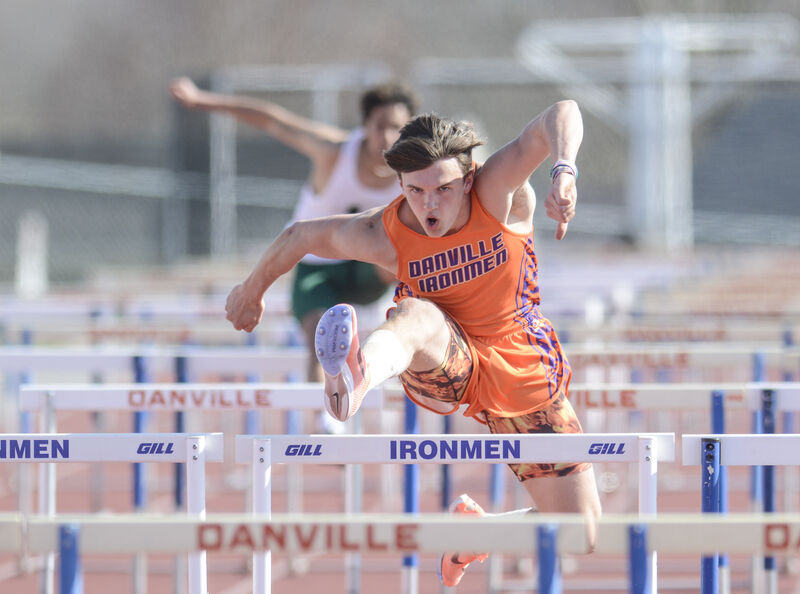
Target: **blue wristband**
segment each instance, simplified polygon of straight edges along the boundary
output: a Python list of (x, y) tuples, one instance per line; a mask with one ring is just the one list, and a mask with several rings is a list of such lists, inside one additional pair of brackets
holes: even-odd
[(555, 162), (550, 170), (550, 177), (553, 181), (557, 175), (562, 172), (566, 171), (573, 175), (577, 181), (577, 179), (579, 174), (577, 166), (573, 162), (565, 160), (559, 160)]

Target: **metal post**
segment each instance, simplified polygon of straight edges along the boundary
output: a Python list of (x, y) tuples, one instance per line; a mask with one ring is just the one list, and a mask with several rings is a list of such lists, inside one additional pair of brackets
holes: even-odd
[[(765, 513), (775, 513), (776, 502), (775, 485), (775, 466), (763, 466), (763, 497)], [(775, 434), (775, 395), (773, 390), (762, 390), (762, 408), (763, 430), (764, 434)], [(767, 586), (766, 590), (767, 594), (777, 594), (778, 578), (776, 560), (774, 556), (765, 556), (764, 561), (764, 567)]]
[[(18, 497), (18, 510), (24, 516), (31, 514), (32, 500), (32, 469), (30, 464), (21, 464), (18, 473), (19, 486)], [(32, 433), (32, 412), (24, 411), (19, 414), (20, 433)], [(32, 381), (32, 374), (28, 371), (21, 371), (14, 389), (18, 399), (21, 385), (27, 384)], [(33, 334), (31, 330), (25, 329), (21, 331), (20, 344), (28, 346), (33, 343)], [(23, 552), (18, 559), (22, 571), (29, 571), (30, 558)], [(47, 580), (40, 581), (40, 594), (52, 594), (53, 589), (51, 578), (49, 590), (47, 590)], [(19, 407), (18, 401), (14, 404)]]
[[(133, 463), (134, 503), (134, 508), (138, 511), (142, 510), (146, 505), (146, 480), (145, 467), (140, 463)], [(147, 383), (149, 380), (144, 357), (138, 355), (133, 357), (134, 373), (134, 381), (137, 383)], [(147, 417), (147, 413), (140, 411), (134, 412), (134, 433), (141, 433), (145, 432)]]
[[(363, 478), (363, 466), (359, 464), (346, 464), (345, 469), (345, 498), (346, 514), (356, 514), (362, 512)], [(359, 553), (346, 553), (345, 558), (346, 590), (347, 594), (359, 594), (361, 587), (362, 559)], [(352, 434), (363, 434), (363, 417), (359, 411), (349, 422), (349, 429)]]
[[(718, 439), (712, 438), (703, 438), (701, 442), (701, 457), (703, 461), (701, 466), (702, 476), (702, 513), (718, 513), (720, 497), (719, 487), (720, 443)], [(704, 556), (701, 560), (701, 594), (717, 594), (719, 585), (719, 564), (718, 553), (710, 556)]]
[[(145, 466), (141, 463), (133, 463), (133, 475), (134, 511), (141, 512), (145, 510), (147, 492)], [(147, 594), (147, 559), (145, 553), (137, 553), (134, 558), (133, 581), (134, 594)], [(144, 357), (136, 355), (133, 359), (134, 371), (134, 379), (136, 383), (147, 383), (149, 379), (145, 363)], [(138, 411), (134, 415), (134, 433), (144, 433), (147, 420), (147, 413)]]
[[(763, 513), (763, 466), (753, 466), (750, 471), (751, 477), (751, 512), (756, 513)], [(761, 591), (760, 585), (763, 581), (763, 562), (761, 556), (754, 554), (751, 558), (751, 592), (756, 593)], [(753, 356), (753, 382), (761, 382), (766, 380), (766, 357), (764, 352), (756, 352)], [(760, 435), (763, 431), (763, 414), (760, 408), (752, 412), (752, 424), (751, 433)]]
[[(712, 391), (712, 401), (711, 430), (712, 434), (725, 434), (724, 394), (720, 391)], [(730, 594), (731, 583), (730, 580), (730, 570), (729, 557), (725, 552), (718, 555), (719, 578), (719, 589), (721, 594)], [(728, 509), (727, 482), (727, 467), (720, 464), (718, 473), (719, 493), (719, 512), (723, 514), (727, 513)]]
[[(176, 512), (185, 508), (185, 489), (184, 478), (188, 472), (185, 463), (175, 463), (174, 468), (174, 504)], [(187, 557), (179, 554), (175, 559), (174, 580), (174, 594), (184, 594), (186, 591)], [(175, 358), (175, 370), (176, 382), (185, 383), (189, 381), (188, 374), (188, 362), (186, 357), (180, 356)], [(177, 411), (174, 415), (175, 433), (185, 433), (185, 411)]]
[[(447, 510), (449, 505), (452, 500), (452, 488), (451, 465), (447, 464), (441, 464), (441, 506), (442, 510)], [(443, 415), (443, 430), (444, 434), (450, 434), (452, 430), (452, 419), (451, 415)]]
[[(186, 478), (187, 482), (187, 514), (205, 520), (206, 510), (205, 493), (206, 489), (205, 462), (205, 438), (201, 436), (187, 438)], [(189, 554), (188, 560), (189, 570), (189, 594), (207, 594), (207, 568), (205, 551), (197, 551)]]
[(68, 524), (59, 526), (60, 577), (59, 580), (60, 594), (83, 594), (83, 580), (80, 556), (79, 545), (80, 526), (76, 524)]
[[(303, 465), (291, 464), (286, 467), (287, 493), (287, 512), (291, 514), (300, 514), (303, 510), (303, 484), (304, 470)], [(286, 433), (290, 435), (300, 435), (303, 431), (303, 416), (300, 410), (287, 410), (285, 413)], [(303, 557), (294, 552), (288, 552), (289, 570), (295, 574), (306, 573), (310, 567), (308, 558)], [(246, 434), (257, 434), (260, 426), (260, 411), (246, 411)], [(295, 383), (301, 381), (296, 373), (288, 373), (287, 378), (287, 383)], [(256, 346), (255, 335), (250, 335), (249, 345)], [(257, 375), (248, 375), (248, 381), (258, 381)], [(346, 554), (346, 559), (350, 558)]]
[(557, 536), (558, 529), (556, 525), (550, 524), (537, 527), (537, 546), (539, 565), (539, 594), (560, 594), (562, 590), (561, 585), (561, 577), (558, 569)]
[(647, 537), (647, 527), (643, 525), (633, 525), (629, 527), (629, 568), (630, 590), (631, 594), (651, 594), (651, 581), (649, 577), (648, 564)]
[[(640, 516), (654, 516), (657, 512), (657, 502), (658, 452), (655, 438), (648, 436), (640, 436), (638, 440), (639, 474), (639, 494), (638, 503)], [(651, 551), (649, 560), (650, 570), (650, 581), (649, 590), (655, 594), (657, 590), (657, 551)]]
[[(259, 410), (249, 410), (245, 412), (245, 434), (250, 435), (258, 435), (260, 432), (261, 419)], [(258, 346), (257, 335), (253, 333), (246, 334), (246, 340), (245, 344), (250, 347), (256, 348)], [(254, 383), (259, 381), (260, 377), (258, 373), (247, 373), (246, 382)], [(287, 411), (287, 425), (291, 427), (293, 421), (289, 416), (297, 411)], [(293, 374), (289, 374), (287, 382), (295, 382), (299, 380)]]
[[(496, 464), (489, 465), (490, 471), (490, 499), (492, 512), (497, 513), (502, 512), (503, 503), (505, 492), (505, 472), (504, 465)], [(491, 594), (502, 590), (504, 561), (502, 554), (492, 554), (489, 560), (488, 579), (488, 592)]]
[[(183, 463), (175, 463), (174, 486), (174, 499), (175, 509), (179, 510), (183, 509), (185, 498), (184, 473), (185, 469)], [(175, 357), (175, 373), (177, 382), (186, 384), (189, 380), (188, 375), (188, 363), (186, 357), (182, 356)], [(185, 411), (177, 411), (174, 416), (175, 426), (176, 433), (185, 433)]]
[[(253, 439), (252, 483), (253, 501), (253, 515), (260, 521), (269, 521), (271, 517), (271, 443), (269, 439)], [(253, 594), (269, 594), (271, 590), (271, 551), (253, 552)]]
[[(55, 517), (56, 511), (56, 464), (52, 463), (39, 464), (41, 484), (39, 495), (40, 513), (48, 517)], [(55, 574), (55, 552), (48, 552), (44, 557), (44, 564), (41, 571), (42, 581), (40, 585), (40, 591), (50, 594), (54, 592)], [(55, 414), (52, 392), (48, 392), (45, 399), (45, 403), (40, 421), (43, 433), (56, 433)]]
[[(102, 464), (97, 464), (92, 466), (91, 471), (91, 510), (96, 513), (103, 509), (104, 478), (104, 469)], [(105, 416), (103, 412), (99, 411), (92, 411), (92, 431), (96, 433), (101, 433), (105, 432)], [(102, 310), (99, 305), (92, 308), (89, 317), (91, 325), (93, 328), (102, 317)], [(104, 383), (102, 374), (96, 372), (91, 375), (91, 382), (98, 384)], [(91, 340), (92, 347), (103, 342), (101, 338), (96, 337)]]
[[(415, 514), (419, 512), (419, 469), (418, 465), (407, 464), (404, 468), (404, 514)], [(418, 558), (416, 554), (403, 556), (402, 585), (401, 591), (405, 594), (418, 594)], [(406, 434), (417, 434), (419, 429), (416, 404), (406, 397), (405, 404), (405, 420), (404, 429)]]
[[(783, 467), (784, 485), (784, 511), (788, 512), (794, 508), (794, 498), (798, 490), (797, 486), (798, 482), (798, 469), (795, 467)], [(788, 434), (795, 432), (795, 415), (794, 411), (784, 411), (782, 415), (782, 432)], [(794, 340), (793, 333), (791, 328), (786, 328), (783, 333), (783, 346), (788, 349), (794, 345)], [(782, 380), (789, 383), (793, 378), (793, 372), (786, 364), (782, 374)]]

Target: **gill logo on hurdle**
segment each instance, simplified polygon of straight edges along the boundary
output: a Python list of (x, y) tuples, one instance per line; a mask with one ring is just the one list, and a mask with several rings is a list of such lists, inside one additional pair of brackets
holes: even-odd
[(137, 454), (147, 455), (148, 454), (174, 454), (174, 442), (141, 442), (137, 449)]
[(322, 455), (322, 444), (291, 444), (286, 447), (285, 454), (287, 456), (318, 456)]
[(615, 455), (613, 454), (621, 455), (625, 453), (625, 442), (599, 442), (590, 444), (588, 451), (588, 454), (593, 455)]

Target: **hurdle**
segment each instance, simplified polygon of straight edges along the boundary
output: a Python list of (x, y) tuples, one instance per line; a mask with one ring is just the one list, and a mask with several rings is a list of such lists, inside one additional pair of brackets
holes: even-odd
[[(675, 460), (674, 433), (652, 434), (547, 434), (499, 435), (472, 434), (450, 435), (348, 435), (265, 436), (237, 435), (236, 440), (236, 463), (251, 464), (253, 476), (253, 513), (267, 519), (271, 518), (271, 466), (275, 463), (306, 464), (334, 464), (397, 463), (401, 464), (473, 462), (582, 462), (603, 461), (636, 462), (639, 466), (639, 510), (642, 515), (655, 514), (657, 509), (657, 460)], [(258, 594), (271, 592), (271, 558), (268, 552), (253, 555), (253, 589)], [(418, 577), (416, 568), (404, 568), (403, 582), (407, 592), (415, 592)], [(654, 557), (652, 576), (656, 573)]]
[[(720, 512), (719, 502), (722, 496), (719, 480), (719, 468), (723, 466), (795, 466), (800, 465), (800, 434), (771, 435), (767, 434), (709, 434), (707, 435), (682, 435), (683, 465), (699, 465), (703, 468), (702, 481), (703, 510), (710, 512)], [(716, 563), (703, 560), (702, 594), (716, 594), (719, 580)], [(773, 557), (764, 557), (767, 593), (777, 594), (777, 570)], [(774, 511), (774, 486), (771, 473), (765, 473), (765, 500), (764, 512), (770, 514)]]
[[(711, 432), (724, 432), (724, 411), (729, 410), (754, 413), (762, 408), (762, 396), (766, 390), (775, 395), (776, 410), (785, 411), (800, 410), (800, 382), (697, 382), (664, 384), (652, 383), (598, 383), (571, 383), (568, 399), (579, 413), (589, 411), (624, 412), (656, 412), (710, 411)], [(492, 483), (493, 505), (499, 501), (494, 495), (500, 490), (495, 483), (504, 476), (493, 473), (491, 477)], [(722, 583), (729, 576), (726, 572), (727, 560), (721, 556), (720, 561)], [(498, 568), (492, 565), (490, 580), (497, 580)], [(605, 428), (608, 432), (619, 430), (619, 423)], [(643, 427), (636, 430), (656, 430), (656, 427)], [(726, 474), (723, 466), (720, 475)]]
[[(587, 409), (658, 410), (668, 411), (673, 410), (700, 409), (709, 407), (711, 393), (716, 392), (724, 393), (724, 403), (726, 407), (747, 409), (753, 410), (760, 406), (760, 395), (765, 390), (771, 390), (777, 394), (791, 398), (800, 397), (800, 382), (772, 381), (748, 382), (698, 382), (676, 383), (575, 383), (571, 385), (569, 398), (573, 406)], [(792, 410), (800, 410), (799, 404)]]
[[(51, 324), (65, 319), (88, 318), (101, 318), (121, 321), (140, 320), (144, 318), (189, 319), (200, 319), (219, 318), (224, 310), (225, 300), (229, 287), (220, 288), (211, 295), (186, 295), (141, 293), (142, 286), (136, 286), (138, 294), (132, 297), (132, 292), (120, 291), (116, 296), (105, 290), (96, 294), (60, 295), (56, 294), (32, 299), (6, 295), (0, 297), (0, 322), (25, 320), (34, 321), (45, 318)], [(267, 312), (276, 312), (281, 316), (290, 313), (288, 293), (271, 293), (266, 296)]]
[(91, 320), (82, 321), (68, 320), (54, 325), (50, 322), (3, 324), (5, 332), (31, 332), (37, 343), (50, 345), (61, 344), (75, 347), (102, 344), (139, 344), (180, 345), (190, 343), (208, 346), (237, 346), (250, 344), (251, 336), (258, 345), (286, 345), (291, 343), (297, 330), (293, 321), (280, 318), (267, 318), (252, 333), (245, 336), (232, 331), (230, 324), (225, 320), (165, 321), (149, 319), (139, 321)]
[[(126, 410), (131, 412), (226, 411), (300, 410), (323, 410), (323, 383), (299, 382), (295, 383), (259, 382), (255, 383), (157, 383), (91, 384), (29, 384), (20, 387), (20, 410), (27, 412), (41, 412), (43, 419), (53, 419), (46, 430), (55, 431), (55, 413), (60, 410), (92, 411)], [(371, 389), (362, 406), (364, 410), (382, 410), (389, 404), (381, 388)]]
[(627, 320), (593, 325), (565, 319), (556, 324), (560, 338), (568, 351), (573, 345), (595, 341), (615, 343), (640, 343), (644, 344), (657, 343), (747, 343), (762, 346), (779, 346), (784, 342), (786, 336), (795, 337), (800, 336), (800, 325), (778, 319), (770, 320), (723, 322), (700, 322), (688, 326), (684, 320), (679, 320), (675, 323), (670, 323), (663, 320)]
[[(205, 462), (223, 462), (223, 442), (221, 433), (199, 434), (74, 434), (40, 433), (36, 434), (3, 434), (0, 438), (0, 462), (44, 462), (48, 463), (101, 462), (183, 462), (186, 466), (187, 488), (187, 513), (202, 518), (205, 514)], [(189, 560), (189, 581), (191, 594), (206, 594), (206, 566), (205, 555), (201, 552), (192, 555)], [(46, 494), (41, 512), (52, 517), (55, 513), (55, 483), (41, 487)], [(47, 571), (47, 580), (52, 578)]]
[[(323, 384), (306, 382), (288, 383), (200, 383), (96, 384), (28, 384), (20, 387), (20, 410), (27, 412), (40, 412), (43, 419), (51, 419), (46, 431), (56, 431), (55, 414), (58, 410), (92, 411), (126, 410), (131, 412), (144, 411), (154, 412), (205, 411), (317, 410), (323, 409)], [(382, 411), (387, 404), (383, 389), (371, 389), (362, 406), (364, 410)], [(348, 484), (348, 488), (360, 489), (360, 484)], [(176, 491), (180, 489), (177, 481)]]
[[(219, 411), (279, 409), (320, 410), (323, 406), (323, 384), (311, 382), (281, 383), (277, 382), (260, 382), (256, 383), (166, 383), (62, 384), (29, 384), (20, 387), (20, 408), (26, 411), (41, 411), (46, 414), (59, 410), (100, 410), (161, 411), (214, 410)], [(361, 407), (367, 410), (381, 409), (385, 406), (383, 390), (373, 388)]]
[[(0, 536), (0, 550), (9, 550), (13, 546), (27, 547), (34, 553), (62, 552), (62, 561), (77, 562), (81, 554), (115, 554), (141, 552), (182, 554), (195, 552), (257, 554), (267, 551), (337, 553), (352, 551), (380, 555), (431, 553), (460, 548), (537, 555), (543, 568), (552, 552), (577, 554), (585, 552), (587, 543), (584, 520), (573, 515), (533, 514), (515, 518), (490, 517), (479, 519), (429, 514), (411, 517), (399, 514), (366, 514), (347, 517), (329, 514), (277, 515), (266, 521), (258, 521), (245, 514), (209, 514), (204, 519), (171, 515), (117, 514), (106, 517), (77, 515), (21, 517), (17, 514), (0, 514)], [(628, 555), (630, 593), (645, 594), (649, 580), (647, 559), (653, 552), (703, 554), (718, 550), (734, 553), (753, 553), (786, 557), (800, 555), (800, 517), (796, 514), (776, 514), (772, 516), (738, 514), (712, 519), (706, 514), (677, 514), (665, 516), (606, 515), (597, 524), (596, 554)], [(69, 549), (61, 548), (59, 533), (63, 527), (71, 527), (75, 537)], [(555, 535), (548, 543), (547, 556), (539, 543), (540, 527)], [(556, 594), (561, 590), (553, 587), (547, 594)], [(61, 594), (75, 594), (72, 590), (62, 589)]]
[(168, 347), (151, 348), (141, 347), (56, 348), (52, 347), (0, 347), (0, 374), (21, 373), (76, 374), (131, 379), (144, 369), (153, 374), (175, 373), (177, 360), (184, 360), (183, 372), (188, 376), (206, 373), (221, 373), (240, 374), (257, 373), (267, 377), (284, 376), (304, 367), (307, 355), (303, 348), (278, 348), (230, 347), (226, 348)]
[(189, 375), (208, 373), (246, 374), (253, 373), (277, 376), (283, 376), (304, 369), (307, 353), (305, 349), (297, 347), (260, 347), (246, 346), (224, 347), (197, 347), (193, 346), (171, 347), (123, 347), (111, 346), (74, 348), (33, 346), (29, 347), (3, 346), (0, 350), (0, 373), (38, 372), (123, 374), (129, 376), (133, 373), (133, 359), (141, 356), (151, 367), (151, 371), (171, 373), (176, 357), (186, 357)]
[(139, 375), (144, 369), (152, 374), (174, 373), (178, 359), (185, 359), (183, 371), (188, 376), (206, 373), (226, 373), (243, 375), (250, 373), (284, 377), (304, 366), (307, 355), (304, 349), (294, 348), (271, 348), (237, 347), (219, 348), (175, 347), (171, 348), (121, 347), (66, 348), (44, 347), (0, 347), (0, 373), (37, 373), (80, 374), (129, 379)]
[[(616, 369), (625, 370), (629, 373), (636, 371), (640, 376), (647, 372), (658, 372), (662, 370), (686, 374), (690, 371), (694, 373), (711, 370), (725, 373), (726, 381), (763, 381), (770, 378), (758, 374), (758, 369), (769, 365), (774, 367), (795, 368), (800, 364), (800, 348), (789, 345), (755, 346), (748, 344), (704, 343), (694, 344), (643, 344), (565, 345), (565, 351), (574, 370), (586, 370), (590, 369), (607, 370)], [(738, 370), (741, 377), (731, 377), (731, 369)], [(707, 381), (691, 376), (687, 381)], [(575, 376), (575, 381), (583, 381), (581, 377)], [(664, 381), (659, 376), (658, 381)]]
[[(324, 410), (322, 383), (299, 382), (295, 383), (274, 383), (203, 383), (89, 384), (28, 384), (20, 387), (20, 409), (27, 412), (40, 412), (43, 420), (50, 419), (46, 430), (54, 433), (56, 412), (60, 410), (83, 411), (102, 411), (117, 410), (158, 412), (197, 411), (213, 411), (217, 412), (279, 410)], [(364, 487), (360, 475), (348, 473), (345, 487), (346, 496), (354, 499), (353, 511), (361, 511), (359, 494)], [(388, 403), (383, 390), (379, 388), (370, 390), (361, 408), (368, 411), (382, 411)], [(288, 500), (295, 505), (302, 500), (302, 492), (298, 490), (297, 480), (287, 482)], [(181, 484), (176, 475), (175, 488), (176, 504), (180, 501)], [(360, 416), (348, 423), (352, 429)]]

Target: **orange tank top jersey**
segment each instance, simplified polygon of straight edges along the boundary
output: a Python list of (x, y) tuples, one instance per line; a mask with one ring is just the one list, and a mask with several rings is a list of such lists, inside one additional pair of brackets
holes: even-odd
[(461, 403), (468, 405), (465, 416), (477, 416), (484, 410), (496, 416), (511, 417), (529, 413), (545, 407), (561, 390), (566, 394), (571, 374), (571, 370), (551, 324), (539, 311), (539, 290), (537, 282), (537, 265), (532, 234), (514, 233), (487, 212), (473, 190), (469, 220), (465, 226), (454, 234), (435, 238), (415, 232), (399, 220), (398, 211), (405, 198), (400, 196), (387, 206), (383, 215), (384, 226), (398, 256), (398, 278), (401, 282), (396, 291), (395, 301), (410, 297), (425, 298), (437, 304), (457, 322), (467, 336), (474, 364), (473, 372)]

